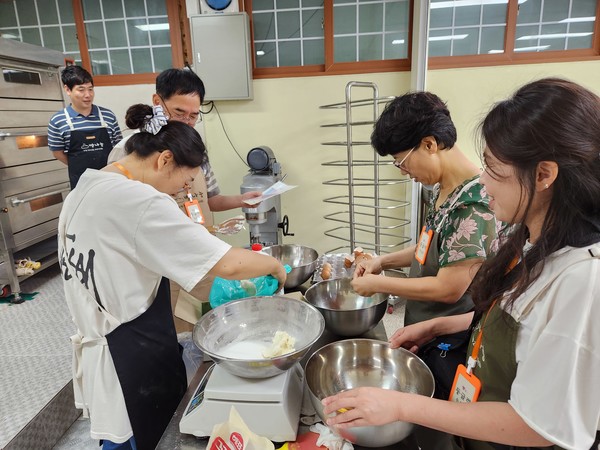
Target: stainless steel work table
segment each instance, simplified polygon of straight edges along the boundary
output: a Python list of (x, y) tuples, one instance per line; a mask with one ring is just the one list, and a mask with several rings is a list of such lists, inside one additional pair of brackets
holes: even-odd
[[(192, 435), (186, 434), (182, 434), (179, 430), (179, 423), (187, 405), (209, 367), (212, 365), (212, 362), (204, 362), (198, 369), (189, 386), (173, 417), (163, 435), (157, 447), (157, 450), (205, 450), (208, 443), (208, 438), (198, 438)], [(334, 341), (344, 339), (343, 337), (336, 336), (330, 333), (326, 330), (321, 337), (311, 348), (302, 362), (303, 366), (311, 354), (318, 349), (327, 344)], [(400, 443), (385, 448), (385, 449), (404, 450), (417, 450), (418, 446), (412, 435)], [(383, 322), (380, 322), (375, 328), (361, 337), (382, 340), (387, 340)], [(298, 434), (308, 431), (308, 426), (301, 425), (298, 430)], [(367, 448), (357, 446), (353, 446), (358, 450)]]

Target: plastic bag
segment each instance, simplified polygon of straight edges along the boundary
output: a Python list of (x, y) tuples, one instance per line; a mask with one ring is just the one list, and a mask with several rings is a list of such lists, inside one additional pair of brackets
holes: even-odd
[[(260, 296), (271, 296), (277, 291), (278, 283), (277, 279), (270, 275), (244, 280), (227, 280), (219, 277), (215, 277), (209, 296), (209, 301), (212, 308), (214, 308), (230, 301), (249, 297)], [(285, 265), (286, 274), (291, 271), (291, 266)]]
[(239, 215), (226, 220), (217, 225), (213, 225), (206, 228), (212, 233), (216, 233), (224, 235), (233, 235), (245, 228), (246, 221), (244, 215)]
[(182, 356), (186, 370), (188, 385), (198, 369), (204, 360), (203, 353), (195, 344), (192, 339), (192, 333), (190, 332), (178, 333), (178, 343), (183, 347)]

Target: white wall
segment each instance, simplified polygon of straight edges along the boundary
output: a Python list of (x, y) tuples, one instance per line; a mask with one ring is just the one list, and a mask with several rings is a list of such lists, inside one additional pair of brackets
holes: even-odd
[[(322, 185), (323, 181), (344, 176), (343, 169), (320, 166), (323, 162), (345, 158), (345, 148), (323, 146), (320, 142), (345, 139), (345, 131), (341, 128), (321, 128), (324, 123), (345, 122), (344, 111), (322, 110), (318, 106), (344, 101), (345, 86), (350, 81), (370, 81), (378, 84), (380, 96), (399, 95), (409, 88), (409, 72), (378, 74), (266, 79), (254, 80), (254, 101), (215, 102), (225, 128), (233, 145), (244, 160), (249, 149), (261, 145), (271, 146), (287, 175), (286, 182), (299, 187), (282, 195), (282, 210), (290, 219), (290, 230), (296, 236), (283, 239), (287, 243), (293, 242), (310, 246), (321, 252), (340, 246), (340, 241), (324, 236), (324, 232), (336, 225), (322, 219), (324, 215), (341, 209), (324, 203), (323, 199), (339, 193), (335, 188)], [(590, 62), (522, 65), (428, 71), (427, 88), (447, 101), (459, 135), (458, 144), (474, 161), (478, 161), (474, 135), (476, 126), (495, 101), (505, 98), (519, 86), (529, 81), (546, 76), (559, 76), (575, 80), (600, 94), (600, 60)], [(240, 184), (247, 168), (234, 151), (226, 136), (215, 109), (203, 119), (209, 155), (223, 193), (238, 193)], [(97, 87), (96, 102), (113, 110), (122, 122), (127, 107), (134, 103), (151, 101), (153, 85)], [(242, 231), (238, 236), (225, 239), (235, 245), (248, 245), (248, 232)], [(367, 140), (371, 129), (356, 130), (355, 139)], [(373, 150), (365, 146), (361, 153), (365, 159), (372, 158)], [(239, 212), (216, 214), (216, 220), (224, 220)], [(357, 90), (355, 99), (370, 96), (369, 91)], [(386, 167), (384, 173), (394, 177), (400, 174)]]

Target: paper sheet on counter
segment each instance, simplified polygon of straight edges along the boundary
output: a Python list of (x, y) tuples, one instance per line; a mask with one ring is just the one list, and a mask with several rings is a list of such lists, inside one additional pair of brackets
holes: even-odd
[(263, 191), (261, 196), (246, 200), (243, 202), (249, 205), (254, 205), (288, 191), (298, 186), (284, 184), (282, 181), (278, 181), (264, 191)]

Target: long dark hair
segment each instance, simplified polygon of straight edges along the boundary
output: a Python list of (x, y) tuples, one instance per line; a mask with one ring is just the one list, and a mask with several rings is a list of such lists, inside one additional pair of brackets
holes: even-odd
[[(127, 154), (134, 153), (141, 158), (145, 158), (156, 152), (161, 152), (167, 149), (171, 151), (177, 166), (194, 167), (205, 165), (207, 158), (206, 148), (198, 132), (192, 127), (184, 123), (170, 120), (156, 135), (143, 130), (131, 136), (125, 144), (125, 150)], [(153, 115), (153, 110), (151, 106), (142, 104), (137, 104), (128, 108), (126, 115), (126, 125), (133, 129), (141, 129)]]
[(446, 104), (435, 94), (428, 92), (413, 92), (397, 97), (387, 105), (374, 127), (371, 137), (371, 144), (380, 156), (392, 155), (416, 147), (424, 137), (433, 136), (440, 148), (449, 149), (454, 146), (457, 138), (457, 132)]
[[(558, 166), (558, 175), (553, 184), (552, 197), (543, 223), (540, 237), (524, 255), (523, 248), (529, 236), (527, 228), (520, 223), (501, 246), (496, 256), (486, 261), (479, 270), (472, 285), (473, 298), (479, 311), (487, 309), (493, 300), (506, 295), (509, 306), (538, 278), (549, 255), (566, 246), (581, 247), (600, 241), (600, 97), (581, 86), (563, 79), (545, 78), (528, 84), (522, 87), (509, 99), (496, 104), (481, 124), (482, 137), (489, 151), (500, 161), (513, 167), (521, 187), (521, 201), (524, 207), (523, 223), (531, 213), (531, 201), (534, 193), (536, 170), (540, 161), (555, 161)], [(516, 256), (521, 262), (511, 271), (507, 272), (509, 265)], [(491, 171), (490, 176), (498, 176)]]

